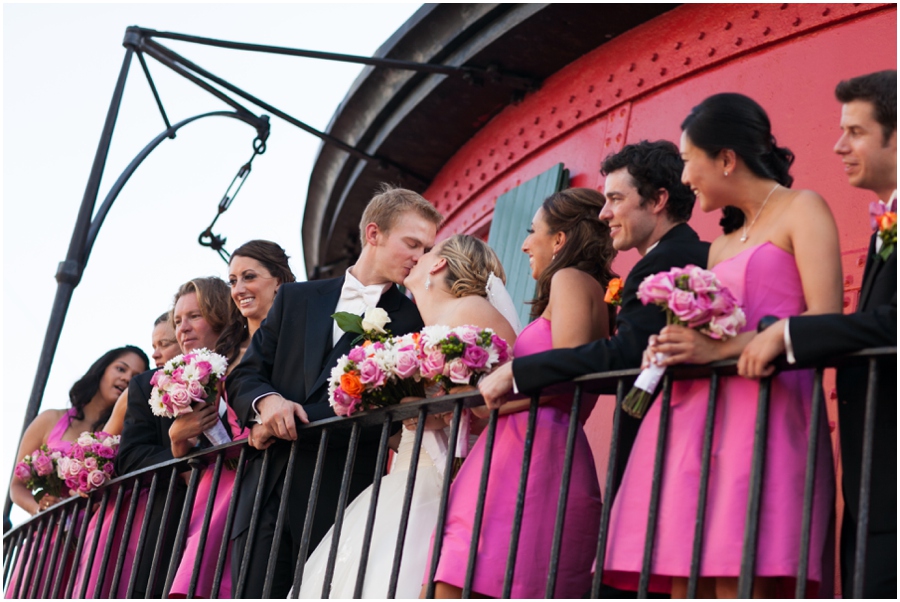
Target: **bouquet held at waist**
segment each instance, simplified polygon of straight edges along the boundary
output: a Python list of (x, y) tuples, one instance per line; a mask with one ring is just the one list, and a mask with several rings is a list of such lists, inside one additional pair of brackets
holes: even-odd
[[(723, 340), (736, 336), (746, 323), (745, 315), (730, 290), (721, 283), (713, 272), (689, 264), (683, 268), (678, 267), (649, 276), (639, 285), (637, 296), (645, 306), (651, 303), (659, 305), (665, 309), (668, 325), (679, 325), (694, 329), (711, 338)], [(632, 417), (641, 418), (647, 410), (655, 390), (665, 371), (665, 367), (653, 363), (639, 374), (633, 387), (623, 401), (621, 408)], [(657, 354), (657, 361), (662, 362), (662, 354)]]
[[(155, 372), (151, 380), (152, 389), (149, 401), (153, 414), (161, 417), (174, 418), (191, 412), (194, 403), (218, 403), (228, 364), (226, 358), (205, 348), (177, 356), (170, 360), (159, 370)], [(213, 445), (219, 445), (232, 441), (221, 422), (220, 420), (213, 427), (203, 432)]]

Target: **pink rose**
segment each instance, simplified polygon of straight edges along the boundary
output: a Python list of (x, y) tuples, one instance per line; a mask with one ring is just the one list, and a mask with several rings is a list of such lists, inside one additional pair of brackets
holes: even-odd
[(81, 461), (77, 459), (70, 459), (68, 466), (68, 472), (70, 476), (76, 477), (83, 472), (83, 465)]
[(645, 305), (652, 303), (661, 303), (666, 301), (675, 288), (674, 283), (674, 279), (670, 272), (662, 272), (646, 277), (639, 286), (637, 296), (641, 301)]
[(79, 460), (79, 461), (84, 459), (84, 450), (81, 446), (73, 445), (70, 452), (71, 455), (74, 460)]
[(186, 389), (188, 396), (194, 401), (202, 401), (206, 399), (207, 395), (202, 384), (197, 380), (193, 380), (187, 384)]
[(94, 471), (98, 469), (98, 463), (96, 458), (92, 457), (88, 457), (84, 459), (83, 465), (87, 471)]
[(371, 347), (375, 351), (380, 351), (384, 349), (385, 347), (383, 343), (379, 342), (374, 342)]
[(73, 494), (73, 490), (77, 490), (79, 485), (78, 478), (70, 475), (64, 479), (66, 485), (70, 490), (70, 494)]
[(709, 324), (709, 337), (717, 339), (723, 339), (733, 337), (737, 335), (745, 325), (746, 321), (743, 312), (740, 308), (735, 308), (734, 312), (728, 315), (714, 317)]
[(78, 484), (77, 489), (83, 492), (88, 492), (91, 488), (89, 480), (89, 474), (87, 471), (83, 471), (78, 474), (77, 479)]
[(69, 474), (68, 466), (70, 461), (70, 458), (64, 456), (57, 460), (57, 476), (61, 479), (65, 479)]
[(164, 373), (160, 370), (157, 370), (151, 377), (150, 384), (155, 387), (158, 386), (159, 377)]
[(423, 378), (431, 379), (443, 373), (445, 362), (445, 358), (439, 349), (434, 349), (423, 358), (421, 365), (421, 373)]
[(200, 361), (196, 363), (195, 367), (197, 371), (197, 376), (199, 380), (204, 381), (212, 372), (212, 365), (207, 361)]
[(32, 475), (31, 468), (24, 462), (19, 462), (15, 468), (15, 476), (21, 480), (26, 481), (30, 479)]
[(471, 327), (461, 327), (454, 330), (455, 334), (457, 334), (458, 338), (468, 345), (472, 345), (476, 344), (478, 338), (476, 329)]
[(87, 479), (89, 484), (92, 488), (97, 488), (101, 486), (106, 482), (107, 478), (106, 473), (101, 470), (93, 470), (87, 475)]
[(696, 293), (706, 293), (715, 292), (720, 288), (720, 284), (717, 278), (713, 272), (692, 265), (685, 268), (688, 276), (688, 288)]
[(102, 470), (108, 475), (112, 477), (114, 473), (115, 472), (113, 463), (109, 462), (108, 462), (102, 466)]
[(161, 390), (165, 390), (173, 384), (172, 378), (168, 375), (164, 374), (161, 370), (154, 373), (154, 377), (158, 376), (156, 386)]
[(113, 459), (116, 455), (117, 451), (117, 447), (112, 447), (104, 445), (99, 445), (96, 452), (101, 458), (108, 459)]
[(491, 340), (493, 346), (498, 355), (498, 362), (503, 363), (509, 360), (509, 352), (508, 343), (504, 339), (493, 333)]
[[(696, 298), (693, 293), (679, 289), (675, 289), (670, 294), (668, 300), (668, 306), (678, 319), (689, 324), (704, 323), (708, 320), (710, 301), (705, 295)], [(699, 321), (705, 316), (707, 316), (705, 320)]]
[(483, 369), (487, 363), (489, 356), (488, 352), (479, 346), (474, 344), (467, 346), (461, 359), (467, 367), (473, 370)]
[(397, 355), (397, 360), (394, 370), (397, 375), (402, 379), (410, 378), (419, 370), (419, 362), (415, 350), (410, 348), (410, 349), (400, 351)]
[(371, 359), (368, 359), (361, 363), (359, 368), (360, 372), (360, 383), (371, 385), (373, 387), (381, 387), (385, 382), (386, 376), (382, 369)]
[(54, 471), (53, 461), (49, 456), (42, 452), (37, 452), (33, 457), (33, 466), (38, 476), (45, 476), (50, 474)]
[(195, 353), (189, 353), (183, 355), (182, 360), (185, 365), (190, 364), (195, 359), (196, 355)]
[(333, 398), (333, 410), (337, 416), (348, 416), (354, 412), (359, 406), (361, 402), (360, 398), (357, 398), (349, 395), (340, 389), (336, 389)]
[(453, 383), (462, 384), (469, 384), (471, 372), (460, 357), (446, 364), (445, 369), (445, 374)]
[(728, 288), (722, 288), (713, 295), (710, 308), (714, 316), (724, 316), (732, 313), (737, 305), (737, 301)]
[(365, 350), (361, 347), (355, 347), (348, 353), (348, 359), (355, 363), (359, 363), (365, 360), (366, 355)]
[(169, 392), (169, 401), (174, 407), (183, 408), (190, 405), (191, 401), (192, 401), (186, 386), (177, 385)]

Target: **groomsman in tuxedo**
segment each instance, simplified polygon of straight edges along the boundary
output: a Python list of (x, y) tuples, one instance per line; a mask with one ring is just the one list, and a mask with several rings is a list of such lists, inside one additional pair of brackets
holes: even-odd
[[(573, 349), (558, 349), (514, 359), (483, 379), (479, 388), (488, 405), (497, 406), (511, 390), (524, 394), (531, 394), (545, 387), (591, 373), (639, 367), (650, 336), (658, 333), (666, 324), (665, 312), (657, 305), (643, 305), (636, 296), (639, 284), (649, 275), (690, 264), (706, 267), (709, 243), (702, 242), (687, 222), (690, 218), (695, 200), (693, 192), (680, 181), (684, 165), (677, 147), (669, 141), (641, 142), (627, 146), (604, 160), (601, 171), (606, 177), (604, 190), (607, 201), (598, 217), (609, 224), (614, 247), (620, 251), (636, 249), (642, 257), (627, 276), (623, 287), (615, 334), (607, 339), (601, 339)], [(623, 415), (618, 456), (621, 463), (615, 468), (618, 480), (639, 426), (638, 420)]]
[[(421, 330), (423, 323), (413, 303), (397, 289), (417, 261), (433, 244), (442, 216), (421, 196), (409, 190), (386, 188), (369, 202), (359, 227), (363, 247), (358, 262), (339, 278), (281, 285), (268, 316), (254, 336), (243, 359), (227, 379), (228, 398), (243, 425), (254, 424), (248, 442), (259, 451), (272, 446), (270, 461), (262, 488), (263, 501), (251, 547), (247, 549), (249, 568), (245, 590), (233, 593), (233, 597), (261, 597), (292, 440), (298, 440), (297, 422), (306, 423), (335, 416), (327, 398), (327, 384), (331, 369), (357, 335), (341, 331), (330, 316), (339, 310), (362, 315), (367, 308), (380, 307), (387, 311), (391, 322), (386, 326), (395, 335)], [(288, 499), (287, 525), (281, 536), (271, 597), (285, 597), (290, 589), (297, 560), (319, 444), (319, 437), (301, 437)], [(340, 429), (331, 433), (312, 530), (311, 551), (333, 523), (348, 449), (347, 434)], [(246, 545), (254, 498), (259, 484), (263, 453), (250, 460), (241, 490), (233, 529), (232, 582), (236, 588)], [(362, 436), (355, 460), (350, 488), (351, 500), (373, 481), (378, 438)]]
[[(870, 205), (873, 229), (856, 313), (793, 317), (779, 321), (752, 340), (739, 359), (739, 370), (743, 376), (758, 377), (773, 373), (772, 359), (786, 352), (788, 363), (810, 364), (870, 347), (895, 347), (897, 343), (897, 275), (896, 228), (892, 240), (885, 242), (876, 217), (886, 212), (896, 212), (897, 164), (897, 88), (896, 69), (856, 77), (839, 83), (834, 94), (842, 104), (840, 125), (842, 133), (833, 150), (841, 157), (850, 185), (874, 192), (880, 200)], [(896, 536), (897, 502), (897, 380), (896, 357), (892, 356), (877, 361), (874, 449), (863, 596), (867, 598), (896, 598), (897, 540)], [(852, 595), (857, 526), (859, 517), (863, 432), (868, 375), (867, 364), (839, 368), (837, 375), (839, 425), (843, 471), (842, 489), (845, 503), (841, 539), (841, 567), (844, 598)]]

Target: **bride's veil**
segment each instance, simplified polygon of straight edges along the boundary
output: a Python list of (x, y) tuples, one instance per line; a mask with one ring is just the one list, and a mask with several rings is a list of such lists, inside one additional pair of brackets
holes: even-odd
[(496, 308), (509, 323), (517, 335), (521, 332), (522, 328), (514, 303), (505, 286), (502, 280), (495, 275), (492, 270), (488, 278), (486, 287), (487, 297), (492, 306)]

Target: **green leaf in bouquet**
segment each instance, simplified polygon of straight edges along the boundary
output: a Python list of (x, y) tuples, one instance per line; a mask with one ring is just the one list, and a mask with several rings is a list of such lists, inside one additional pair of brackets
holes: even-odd
[(336, 322), (339, 328), (345, 332), (349, 332), (363, 335), (364, 331), (362, 325), (362, 317), (348, 312), (337, 312), (331, 316)]

